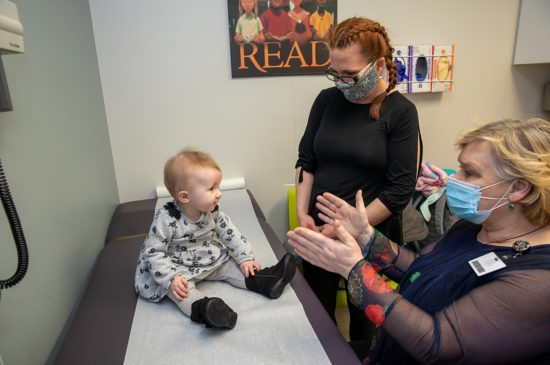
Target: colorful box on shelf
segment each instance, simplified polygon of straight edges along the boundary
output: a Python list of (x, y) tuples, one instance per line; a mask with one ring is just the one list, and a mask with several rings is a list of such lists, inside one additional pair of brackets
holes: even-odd
[(411, 45), (407, 46), (394, 46), (393, 59), (397, 69), (397, 82), (396, 89), (403, 93), (417, 93), (451, 91), (453, 82), (454, 52), (454, 45), (443, 45), (445, 46), (432, 45), (416, 46)]
[(393, 53), (393, 62), (395, 63), (397, 70), (397, 82), (396, 89), (402, 93), (409, 93), (410, 79), (410, 46), (395, 46)]
[(431, 92), (452, 91), (453, 77), (454, 53), (454, 45), (440, 46), (433, 45), (432, 50), (432, 75)]
[(432, 46), (411, 46), (411, 62), (412, 64), (411, 73), (413, 77), (410, 87), (411, 93), (426, 92), (431, 92), (431, 86), (432, 52)]

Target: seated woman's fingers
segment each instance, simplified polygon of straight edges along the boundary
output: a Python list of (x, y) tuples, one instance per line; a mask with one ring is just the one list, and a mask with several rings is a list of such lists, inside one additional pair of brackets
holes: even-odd
[(344, 226), (338, 221), (336, 221), (334, 227), (335, 233), (337, 238), (342, 242), (349, 246), (356, 245), (358, 245), (356, 241)]
[(417, 183), (418, 184), (433, 185), (435, 185), (433, 184), (440, 180), (437, 177), (436, 179), (423, 176), (422, 176), (418, 178)]
[(360, 212), (364, 211), (366, 209), (365, 206), (362, 194), (362, 190), (360, 189), (359, 189), (356, 194), (356, 203), (355, 205), (357, 210)]
[(300, 256), (303, 259), (315, 265), (315, 264), (312, 257), (314, 257), (308, 249), (301, 245), (295, 237), (293, 239), (290, 235), (288, 238), (288, 243), (294, 248), (294, 252)]
[(323, 196), (322, 195), (318, 195), (317, 197), (317, 201), (316, 206), (320, 209), (322, 208), (324, 212), (328, 213), (331, 212), (334, 214), (336, 213), (338, 209), (335, 204), (330, 201)]
[(322, 213), (318, 213), (318, 217), (324, 222), (328, 224), (332, 224), (333, 223), (333, 219), (329, 217)]
[(325, 205), (318, 202), (316, 205), (317, 209), (324, 214), (327, 218), (331, 219), (334, 218), (337, 213)]
[(438, 184), (439, 180), (440, 179), (432, 179), (424, 177), (420, 177), (417, 181), (415, 188), (415, 190), (420, 191), (425, 190), (430, 187), (434, 186), (438, 186), (441, 184)]
[(315, 244), (311, 238), (310, 232), (313, 234), (318, 234), (308, 230), (298, 228), (293, 231), (288, 232), (287, 236), (289, 244), (305, 259), (310, 262), (312, 255), (314, 255), (317, 250), (317, 248)]
[(448, 181), (448, 176), (446, 172), (438, 167), (434, 165), (431, 165), (431, 169), (437, 174), (439, 179), (442, 183), (442, 185), (446, 185), (447, 179)]
[(350, 269), (362, 258), (360, 249), (356, 242), (342, 225), (338, 225), (336, 232), (338, 240), (332, 239), (315, 232), (304, 230), (299, 228), (288, 234), (289, 242), (301, 257), (312, 264), (323, 268), (329, 271), (341, 274), (341, 275), (348, 274)]
[(321, 195), (318, 196), (318, 200), (320, 196), (321, 197), (325, 199), (329, 202), (334, 205), (334, 209), (332, 210), (336, 210), (341, 207), (347, 204), (344, 200), (331, 193), (327, 192), (326, 192)]
[(421, 166), (421, 170), (422, 176), (434, 179), (437, 179), (438, 176), (432, 171), (432, 165), (428, 163), (424, 163), (424, 161)]

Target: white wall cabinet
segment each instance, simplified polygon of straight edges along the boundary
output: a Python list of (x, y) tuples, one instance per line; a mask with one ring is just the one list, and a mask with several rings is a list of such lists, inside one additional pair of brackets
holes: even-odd
[(550, 63), (550, 0), (522, 0), (520, 6), (514, 58), (514, 65), (533, 64)]

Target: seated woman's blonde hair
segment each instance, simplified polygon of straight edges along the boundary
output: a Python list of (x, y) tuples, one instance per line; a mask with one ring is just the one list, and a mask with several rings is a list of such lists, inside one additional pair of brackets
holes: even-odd
[(512, 179), (517, 178), (526, 180), (532, 184), (531, 192), (518, 203), (522, 205), (525, 215), (530, 222), (537, 225), (546, 225), (550, 220), (550, 122), (540, 118), (532, 118), (525, 121), (515, 120), (504, 120), (492, 122), (465, 132), (457, 139), (456, 144), (460, 151), (468, 144), (474, 141), (482, 140), (488, 142), (493, 153), (493, 168), (495, 173), (503, 179)]

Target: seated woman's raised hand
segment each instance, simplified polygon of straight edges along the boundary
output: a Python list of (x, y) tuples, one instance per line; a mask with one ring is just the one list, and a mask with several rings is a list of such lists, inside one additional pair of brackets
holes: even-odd
[(362, 246), (368, 241), (372, 234), (373, 228), (369, 223), (367, 214), (362, 195), (362, 191), (358, 190), (356, 194), (356, 201), (355, 208), (342, 199), (328, 192), (318, 196), (316, 206), (320, 212), (318, 217), (327, 224), (321, 232), (328, 237), (334, 238), (336, 235), (333, 228), (335, 220), (338, 220), (348, 233)]
[(363, 259), (361, 251), (356, 241), (348, 232), (338, 219), (332, 223), (334, 229), (335, 239), (326, 236), (320, 233), (301, 227), (299, 227), (287, 234), (289, 244), (294, 248), (295, 252), (307, 261), (314, 265), (339, 274), (347, 279), (349, 275), (349, 273), (358, 262)]
[(415, 189), (416, 191), (420, 191), (425, 196), (429, 196), (433, 194), (439, 190), (441, 186), (446, 186), (448, 178), (447, 172), (432, 164), (423, 162), (421, 166), (421, 176), (418, 178)]

